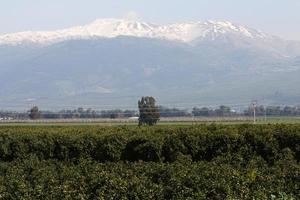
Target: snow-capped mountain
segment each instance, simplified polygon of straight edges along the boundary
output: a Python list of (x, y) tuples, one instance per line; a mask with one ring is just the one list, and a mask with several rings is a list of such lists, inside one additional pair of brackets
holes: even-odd
[[(71, 106), (95, 106), (102, 109), (111, 108), (117, 108), (135, 105), (137, 100), (140, 96), (149, 95), (155, 96), (162, 105), (174, 102), (184, 103), (189, 108), (199, 105), (217, 105), (231, 103), (240, 105), (255, 99), (264, 99), (264, 103), (299, 104), (300, 94), (300, 46), (299, 42), (284, 40), (245, 26), (238, 25), (225, 21), (215, 21), (180, 23), (165, 25), (158, 25), (134, 21), (111, 19), (101, 19), (87, 25), (50, 32), (23, 32), (0, 36), (0, 55), (0, 109), (23, 109), (28, 107), (28, 99), (35, 99), (34, 103), (42, 108), (65, 108)], [(174, 103), (175, 107), (182, 106)]]
[(79, 26), (67, 29), (54, 31), (44, 32), (40, 31), (36, 32), (30, 32), (32, 31), (9, 34), (0, 36), (0, 44), (11, 44), (13, 45), (25, 43), (50, 44), (68, 40), (81, 39), (106, 38), (111, 38), (119, 36), (127, 36), (151, 38), (172, 40), (186, 42), (191, 42), (195, 40), (203, 40), (208, 39), (213, 40), (221, 36), (230, 34), (235, 36), (252, 39), (264, 39), (273, 37), (260, 31), (226, 21), (211, 21), (201, 22), (177, 23), (166, 25), (158, 25), (149, 23), (118, 19), (99, 19), (85, 26)]

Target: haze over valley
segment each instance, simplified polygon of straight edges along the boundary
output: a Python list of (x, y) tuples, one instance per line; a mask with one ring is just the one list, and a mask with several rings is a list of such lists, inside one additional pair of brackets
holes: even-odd
[(149, 95), (155, 96), (161, 104), (182, 107), (190, 107), (200, 105), (215, 105), (228, 104), (245, 106), (249, 104), (251, 100), (257, 99), (267, 104), (297, 104), (300, 97), (300, 42), (285, 40), (267, 33), (242, 25), (226, 21), (212, 21), (179, 23), (160, 25), (133, 20), (115, 19), (99, 19), (86, 25), (54, 31), (23, 32), (0, 35), (0, 106), (15, 109), (25, 109), (31, 104), (37, 104), (45, 108), (57, 109), (67, 107), (84, 105), (101, 109), (116, 108), (134, 108), (137, 100), (140, 96)]

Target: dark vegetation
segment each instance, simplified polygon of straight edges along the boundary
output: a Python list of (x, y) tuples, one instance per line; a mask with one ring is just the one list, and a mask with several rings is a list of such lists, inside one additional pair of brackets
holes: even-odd
[(156, 106), (156, 101), (153, 97), (145, 96), (147, 97), (142, 97), (141, 100), (138, 101), (139, 115), (139, 126), (144, 125), (148, 125), (152, 126), (156, 124), (159, 120), (160, 116), (158, 106)]
[[(107, 110), (95, 110), (90, 108), (86, 109), (82, 108), (78, 108), (73, 110), (47, 111), (43, 110), (38, 110), (38, 112), (32, 112), (33, 107), (29, 112), (0, 111), (0, 118), (7, 119), (29, 119), (27, 118), (34, 119), (40, 118), (47, 119), (81, 119), (112, 118), (110, 119), (122, 118), (139, 117), (139, 112), (135, 110), (123, 110), (119, 109)], [(226, 106), (220, 106), (216, 108), (202, 107), (201, 108), (195, 107), (190, 111), (188, 109), (170, 108), (162, 106), (158, 106), (157, 109), (160, 117), (193, 117), (191, 116), (200, 117), (230, 117), (249, 116), (253, 116), (253, 108), (251, 107), (243, 111), (239, 112), (230, 107)], [(282, 106), (284, 107), (276, 106), (258, 106), (256, 109), (256, 115), (259, 116), (300, 116), (300, 106)], [(30, 117), (30, 115), (35, 113), (34, 118)]]
[(67, 126), (55, 127), (16, 127), (0, 127), (0, 199), (300, 199), (300, 125), (213, 125), (186, 126), (132, 127), (128, 126), (118, 127), (85, 126), (71, 127)]
[(29, 112), (29, 118), (33, 120), (38, 119), (39, 119), (41, 114), (38, 107), (36, 106), (35, 106), (31, 108)]

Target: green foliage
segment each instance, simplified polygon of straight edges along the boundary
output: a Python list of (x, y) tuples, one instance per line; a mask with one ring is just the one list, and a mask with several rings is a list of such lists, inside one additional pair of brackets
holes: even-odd
[(96, 145), (94, 149), (93, 154), (95, 159), (101, 162), (109, 161), (112, 162), (121, 160), (122, 152), (124, 151), (126, 143), (126, 139), (120, 135), (119, 135), (111, 134), (113, 135), (109, 135), (102, 137), (104, 138), (98, 138), (96, 141)]
[(152, 97), (142, 97), (141, 100), (138, 101), (138, 106), (140, 115), (139, 118), (139, 126), (144, 124), (149, 125), (151, 126), (156, 124), (159, 121), (160, 115), (158, 107), (155, 104), (155, 99)]
[(29, 112), (29, 115), (30, 119), (34, 120), (39, 119), (41, 114), (38, 107), (36, 106), (35, 106), (31, 108)]
[(157, 162), (161, 161), (161, 142), (158, 140), (152, 139), (154, 140), (149, 140), (149, 138), (138, 137), (132, 139), (127, 143), (123, 156), (124, 160), (133, 161), (140, 161), (138, 160), (146, 161), (150, 161)]
[(300, 198), (300, 167), (299, 163), (300, 125), (218, 125), (185, 126), (127, 127), (80, 126), (76, 127), (65, 126), (61, 127), (0, 127), (0, 199), (250, 199), (286, 199), (291, 200)]
[(288, 149), (295, 160), (299, 162), (300, 158), (300, 125), (211, 125), (189, 126), (182, 126), (136, 127), (99, 127), (95, 126), (81, 127), (2, 127), (0, 130), (0, 161), (12, 161), (18, 159), (24, 159), (33, 154), (42, 160), (55, 159), (63, 161), (77, 161), (82, 158), (90, 158), (99, 162), (137, 161), (170, 162), (176, 162), (178, 155), (188, 155), (192, 158), (193, 162), (204, 161), (209, 161), (219, 157), (231, 157), (237, 159), (242, 159), (246, 163), (254, 157), (261, 157), (270, 165), (282, 157), (282, 153)]

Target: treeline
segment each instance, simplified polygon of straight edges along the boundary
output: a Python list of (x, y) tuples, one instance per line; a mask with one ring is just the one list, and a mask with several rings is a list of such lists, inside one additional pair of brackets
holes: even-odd
[[(284, 107), (278, 106), (266, 106), (268, 107), (263, 106), (259, 106), (255, 109), (257, 117), (258, 116), (265, 116), (263, 115), (272, 116), (300, 116), (300, 106), (282, 106)], [(244, 115), (249, 116), (249, 115), (253, 115), (254, 109), (250, 107), (246, 110), (244, 111)]]
[(189, 110), (175, 108), (171, 108), (160, 106), (159, 108), (160, 116), (163, 117), (189, 117), (193, 115), (187, 111)]
[[(124, 118), (137, 117), (138, 115), (137, 111), (133, 110), (123, 110), (119, 109), (107, 110), (97, 111), (99, 110), (94, 110), (90, 108), (86, 109), (82, 108), (78, 108), (76, 109), (71, 110), (49, 111), (37, 110), (38, 114), (36, 113), (37, 117), (35, 119), (41, 118), (46, 119), (71, 119), (75, 118), (86, 119), (107, 118), (112, 118), (110, 119), (119, 118)], [(0, 111), (0, 119), (4, 120), (11, 119), (25, 119), (32, 118), (29, 116), (35, 112), (31, 110), (31, 111), (26, 112), (4, 111)]]
[[(91, 119), (100, 118), (109, 118), (113, 119), (118, 118), (123, 118), (138, 117), (139, 115), (138, 111), (134, 110), (123, 110), (119, 109), (105, 110), (95, 110), (90, 108), (86, 109), (82, 108), (70, 110), (50, 111), (39, 111), (39, 118), (50, 119), (68, 119), (79, 118), (83, 119), (87, 118)], [(194, 107), (191, 111), (187, 109), (171, 108), (159, 106), (159, 112), (161, 117), (222, 117), (253, 116), (254, 108), (250, 106), (249, 108), (242, 111), (238, 111), (228, 106), (223, 105), (216, 108), (202, 107)], [(256, 116), (300, 116), (300, 106), (259, 106), (255, 108)], [(7, 119), (28, 119), (30, 112), (18, 112), (0, 111), (0, 120)]]
[(41, 111), (41, 116), (42, 118), (51, 119), (60, 119), (79, 118), (112, 118), (110, 119), (119, 118), (126, 118), (138, 116), (138, 115), (137, 111), (131, 110), (123, 110), (119, 109), (107, 110), (98, 111), (90, 108), (86, 109), (82, 108), (77, 108), (79, 109), (71, 110), (62, 110), (57, 112), (47, 111)]
[(29, 117), (29, 116), (27, 112), (23, 112), (9, 111), (0, 111), (0, 120), (18, 119), (28, 119)]
[(300, 116), (300, 106), (260, 106), (253, 108), (252, 106), (248, 107), (249, 108), (241, 112), (235, 110), (230, 107), (226, 106), (221, 106), (218, 108), (214, 109), (206, 107), (198, 108), (197, 107), (193, 108), (192, 114), (195, 116), (214, 117), (220, 117), (241, 116), (253, 116), (254, 112), (254, 109), (257, 116)]
[(214, 109), (212, 108), (204, 107), (200, 108), (194, 107), (192, 111), (193, 116), (206, 117), (225, 117), (236, 116), (241, 115), (241, 114), (227, 106), (226, 106), (223, 105), (218, 108)]

